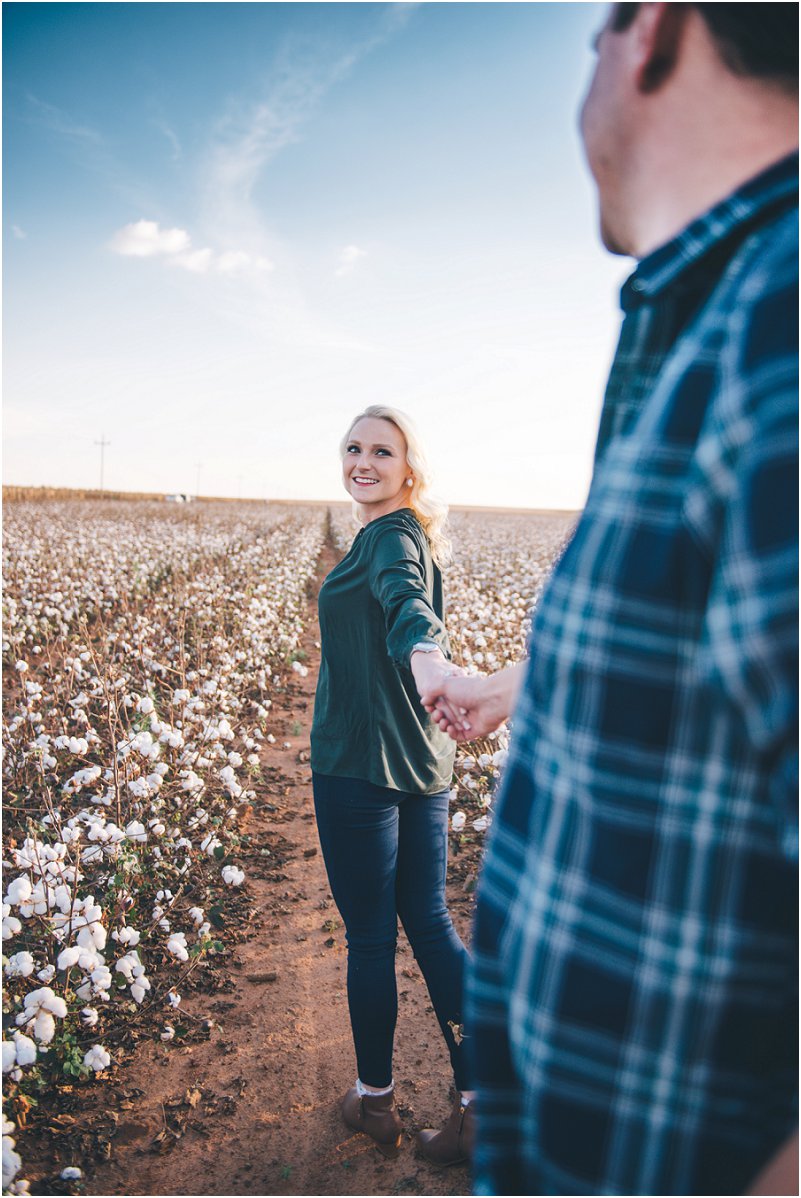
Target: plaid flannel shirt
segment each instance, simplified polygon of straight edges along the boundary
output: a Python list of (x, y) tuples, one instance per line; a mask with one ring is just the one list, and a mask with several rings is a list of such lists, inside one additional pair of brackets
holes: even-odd
[(530, 638), (530, 660), (479, 888), (466, 1014), (479, 1089), (476, 1194), (739, 1194), (794, 1125), (797, 1099), (797, 580), (798, 162), (796, 154), (757, 177), (642, 262), (621, 291), (624, 319), (601, 420), (593, 481), (583, 517), (538, 606)]

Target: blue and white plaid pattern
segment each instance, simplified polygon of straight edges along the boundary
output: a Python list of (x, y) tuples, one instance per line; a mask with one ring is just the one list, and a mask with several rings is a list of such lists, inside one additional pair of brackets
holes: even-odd
[(621, 293), (625, 316), (602, 416), (593, 482), (584, 515), (538, 607), (531, 635), (531, 658), (479, 889), (467, 1013), (480, 1097), (475, 1182), (477, 1194), (739, 1194), (793, 1125), (797, 1099), (797, 946), (798, 412), (798, 164), (795, 156), (768, 170), (641, 264)]

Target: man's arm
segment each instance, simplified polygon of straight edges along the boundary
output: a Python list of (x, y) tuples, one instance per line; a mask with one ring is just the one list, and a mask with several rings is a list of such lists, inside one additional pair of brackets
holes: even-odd
[(797, 1131), (783, 1145), (776, 1154), (760, 1172), (747, 1192), (748, 1195), (797, 1195), (799, 1191), (799, 1139)]

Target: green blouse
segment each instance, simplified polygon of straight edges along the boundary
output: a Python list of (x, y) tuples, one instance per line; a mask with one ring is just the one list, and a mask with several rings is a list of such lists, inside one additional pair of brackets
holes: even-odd
[(420, 703), (409, 664), (413, 645), (421, 641), (435, 642), (449, 658), (450, 648), (443, 620), (442, 579), (421, 524), (408, 508), (377, 518), (359, 531), (349, 551), (325, 579), (318, 598), (322, 653), (311, 735), (311, 766), (316, 773), (366, 780), (379, 786), (411, 793), (436, 793), (451, 785), (455, 746), (448, 736), (438, 729)]

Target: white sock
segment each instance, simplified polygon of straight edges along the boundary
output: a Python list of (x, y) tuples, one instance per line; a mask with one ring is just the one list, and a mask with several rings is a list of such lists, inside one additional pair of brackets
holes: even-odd
[(361, 1098), (368, 1095), (375, 1096), (381, 1096), (386, 1095), (392, 1092), (394, 1088), (394, 1078), (389, 1086), (383, 1089), (379, 1089), (366, 1086), (357, 1077), (356, 1082), (357, 1092)]

